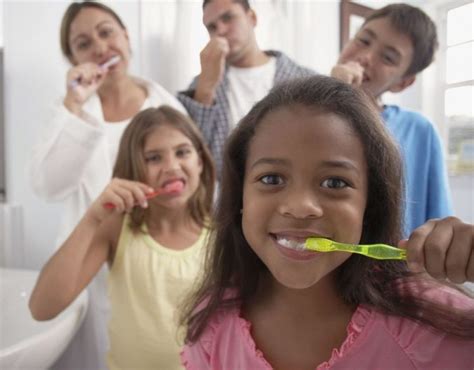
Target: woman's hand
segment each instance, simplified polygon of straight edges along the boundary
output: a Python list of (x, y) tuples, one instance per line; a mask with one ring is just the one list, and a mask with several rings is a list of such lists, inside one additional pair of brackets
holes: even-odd
[(67, 93), (64, 102), (65, 107), (74, 114), (79, 114), (83, 105), (90, 96), (96, 92), (103, 82), (107, 72), (107, 70), (94, 63), (85, 63), (73, 67), (68, 71), (66, 79)]
[[(90, 216), (101, 222), (107, 217), (114, 212), (122, 213), (123, 212), (130, 212), (134, 207), (139, 206), (146, 208), (148, 207), (147, 194), (151, 193), (155, 190), (144, 183), (116, 178), (114, 178), (107, 186), (102, 193), (91, 206), (88, 211)], [(112, 204), (116, 207), (109, 209), (104, 206), (108, 203)]]
[(448, 218), (431, 220), (419, 227), (412, 233), (408, 239), (400, 242), (399, 246), (407, 250), (407, 262), (409, 267), (412, 272), (421, 272), (426, 271), (432, 276), (438, 279), (443, 279), (447, 278), (454, 283), (463, 283), (467, 281), (474, 282), (474, 225), (464, 223), (460, 220), (454, 217), (446, 217)]

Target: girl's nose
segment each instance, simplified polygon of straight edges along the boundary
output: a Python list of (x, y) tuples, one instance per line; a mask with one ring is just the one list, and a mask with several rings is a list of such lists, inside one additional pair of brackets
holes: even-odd
[(179, 167), (179, 159), (174, 156), (170, 156), (172, 155), (166, 157), (163, 163), (163, 169), (165, 172), (169, 172), (177, 170)]
[(297, 189), (292, 190), (287, 190), (288, 194), (281, 202), (278, 208), (280, 214), (287, 217), (291, 217), (299, 219), (314, 218), (320, 218), (323, 214), (323, 209), (314, 191)]

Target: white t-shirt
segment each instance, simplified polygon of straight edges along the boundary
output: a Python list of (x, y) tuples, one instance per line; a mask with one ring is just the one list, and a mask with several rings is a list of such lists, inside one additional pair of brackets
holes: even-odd
[[(130, 118), (124, 119), (126, 120), (115, 122), (111, 122), (105, 121), (104, 132), (107, 137), (109, 144), (109, 150), (110, 162), (114, 167), (117, 156), (119, 147), (116, 143), (119, 143), (124, 132), (131, 120)], [(140, 109), (140, 112), (153, 106), (148, 96)]]
[(270, 90), (273, 86), (276, 69), (276, 58), (271, 56), (269, 61), (263, 65), (249, 68), (240, 68), (229, 66), (228, 73), (229, 88), (227, 93), (230, 109), (230, 117), (231, 127), (233, 127), (249, 112), (253, 105), (267, 95)]

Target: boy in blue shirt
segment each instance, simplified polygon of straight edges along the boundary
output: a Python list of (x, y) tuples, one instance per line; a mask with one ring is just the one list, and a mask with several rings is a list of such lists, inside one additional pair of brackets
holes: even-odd
[(405, 207), (405, 230), (406, 236), (429, 219), (446, 217), (452, 214), (451, 198), (449, 189), (441, 140), (433, 124), (427, 119), (418, 113), (406, 110), (398, 106), (381, 104), (380, 98), (383, 93), (389, 91), (395, 93), (403, 91), (414, 83), (416, 75), (432, 63), (438, 44), (436, 27), (432, 20), (420, 9), (406, 4), (393, 4), (375, 11), (369, 15), (355, 37), (347, 43), (341, 53), (337, 65), (331, 70), (331, 75), (351, 84), (360, 86), (376, 100), (387, 126), (399, 144), (404, 159), (406, 188)]

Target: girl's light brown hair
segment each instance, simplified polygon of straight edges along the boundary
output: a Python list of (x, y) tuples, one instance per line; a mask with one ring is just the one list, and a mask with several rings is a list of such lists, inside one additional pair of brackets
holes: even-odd
[(63, 55), (73, 64), (73, 59), (72, 52), (69, 41), (70, 35), (70, 28), (72, 23), (82, 9), (89, 8), (93, 8), (98, 9), (112, 16), (117, 22), (122, 29), (126, 30), (126, 28), (120, 17), (109, 7), (99, 2), (91, 1), (85, 1), (81, 2), (75, 2), (69, 5), (64, 14), (61, 22), (60, 33), (60, 44)]
[[(191, 141), (202, 161), (203, 167), (198, 188), (188, 202), (189, 211), (193, 220), (200, 226), (207, 226), (210, 218), (215, 182), (215, 173), (214, 164), (210, 153), (199, 131), (191, 119), (170, 106), (163, 105), (158, 108), (150, 108), (142, 111), (135, 116), (125, 130), (121, 139), (117, 158), (113, 172), (113, 177), (143, 182), (146, 178), (146, 167), (144, 155), (144, 146), (147, 137), (160, 126), (167, 125), (179, 131)], [(139, 229), (148, 216), (147, 208), (135, 207), (131, 213), (131, 226), (134, 231)]]

